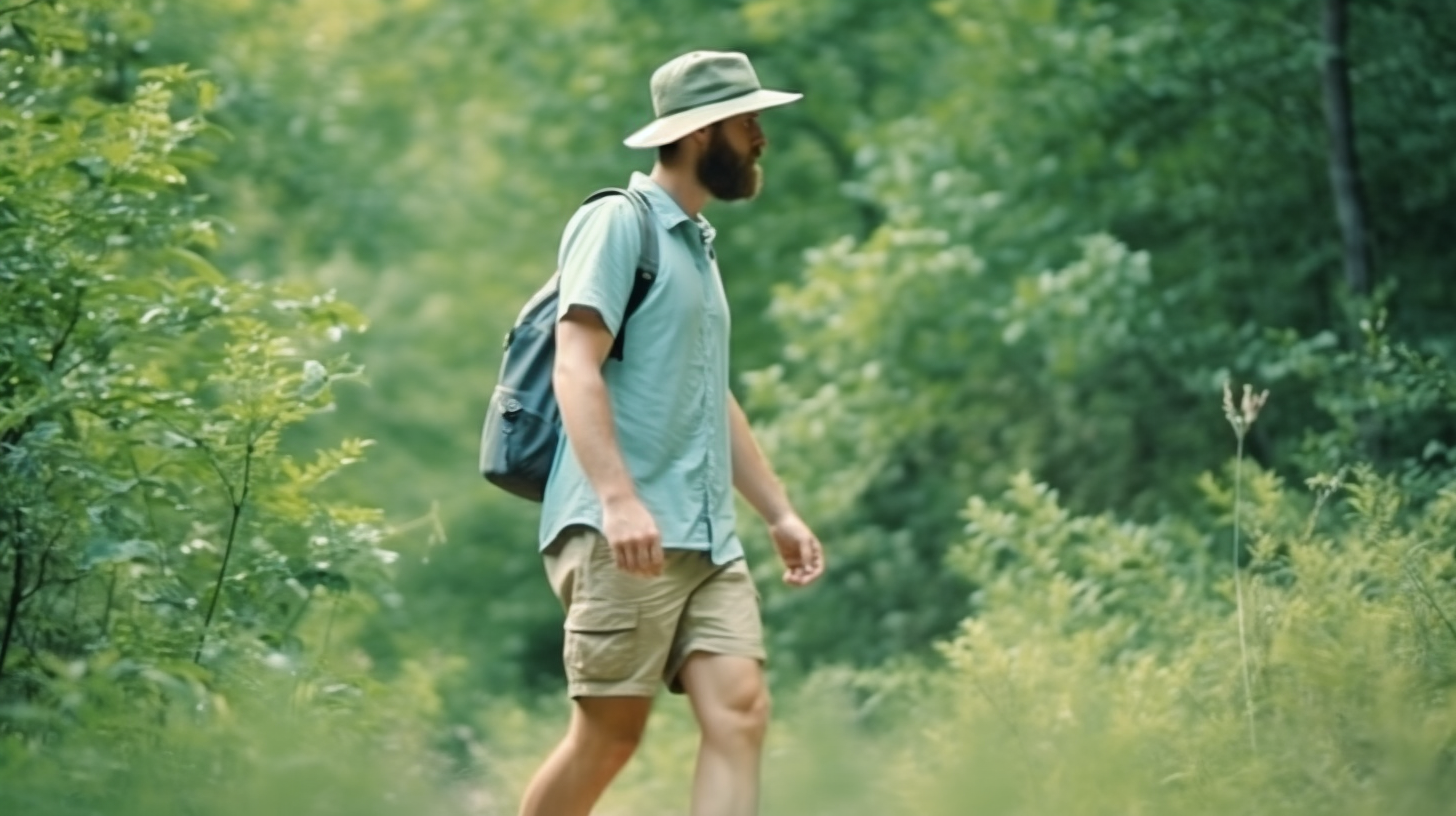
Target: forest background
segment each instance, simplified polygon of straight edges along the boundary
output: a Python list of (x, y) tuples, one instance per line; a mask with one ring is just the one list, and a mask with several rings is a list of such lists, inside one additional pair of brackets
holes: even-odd
[[(766, 85), (805, 92), (803, 103), (765, 114), (767, 188), (759, 201), (710, 210), (734, 321), (734, 385), (801, 510), (828, 546), (830, 573), (811, 591), (786, 590), (751, 512), (740, 522), (763, 597), (779, 723), (771, 736), (766, 808), (771, 813), (1449, 813), (1456, 798), (1456, 237), (1456, 18), (1441, 0), (1118, 0), (733, 0), (668, 4), (659, 0), (17, 0), (0, 14), (0, 807), (13, 814), (504, 813), (563, 723), (560, 614), (534, 553), (536, 507), (490, 489), (474, 470), (479, 427), (511, 318), (551, 271), (561, 227), (583, 195), (649, 166), (620, 139), (651, 116), (646, 80), (658, 63), (694, 47), (748, 52)], [(601, 812), (682, 813), (694, 749), (682, 701), (663, 697), (647, 743)]]

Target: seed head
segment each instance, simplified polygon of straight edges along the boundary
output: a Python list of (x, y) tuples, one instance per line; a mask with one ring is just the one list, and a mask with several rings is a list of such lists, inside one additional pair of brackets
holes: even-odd
[(1253, 393), (1252, 386), (1247, 384), (1243, 386), (1242, 398), (1236, 407), (1230, 383), (1225, 381), (1223, 389), (1223, 407), (1226, 418), (1230, 423), (1240, 440), (1254, 422), (1267, 400), (1269, 392), (1265, 390), (1257, 394)]

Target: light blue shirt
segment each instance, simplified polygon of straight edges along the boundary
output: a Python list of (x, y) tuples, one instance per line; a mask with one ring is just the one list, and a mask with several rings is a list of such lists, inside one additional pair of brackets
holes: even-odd
[[(660, 261), (657, 280), (627, 326), (622, 361), (608, 359), (603, 368), (620, 449), (639, 496), (658, 524), (664, 547), (709, 551), (715, 564), (726, 563), (744, 555), (735, 529), (729, 420), (729, 310), (712, 247), (713, 228), (704, 218), (691, 219), (667, 192), (645, 175), (634, 172), (629, 187), (647, 195), (657, 233)], [(619, 331), (641, 251), (641, 222), (633, 203), (622, 196), (609, 196), (582, 207), (566, 225), (559, 254), (560, 288), (558, 319), (573, 305), (596, 309), (614, 338)], [(543, 549), (569, 524), (603, 528), (601, 503), (564, 434), (545, 490), (539, 542)]]

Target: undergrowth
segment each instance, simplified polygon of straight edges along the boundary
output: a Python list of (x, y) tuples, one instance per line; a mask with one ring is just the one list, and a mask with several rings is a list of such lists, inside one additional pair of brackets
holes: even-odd
[[(1247, 665), (1241, 655), (1228, 539), (1173, 520), (1151, 525), (1070, 514), (1051, 490), (1023, 474), (999, 497), (968, 502), (964, 535), (946, 562), (977, 585), (976, 612), (941, 649), (941, 665), (822, 671), (795, 689), (779, 688), (765, 771), (765, 814), (929, 814), (1449, 814), (1456, 797), (1456, 582), (1450, 533), (1456, 520), (1456, 486), (1421, 508), (1406, 507), (1394, 482), (1361, 469), (1308, 495), (1247, 464), (1243, 492)], [(565, 702), (554, 715), (504, 702), (480, 714), (453, 762), (442, 759), (428, 670), (421, 668), (387, 685), (357, 684), (343, 694), (262, 678), (236, 704), (129, 708), (100, 676), (59, 680), (58, 694), (96, 702), (74, 708), (75, 729), (42, 745), (15, 737), (0, 741), (0, 811), (22, 814), (242, 814), (281, 810), (297, 813), (510, 813), (529, 775), (564, 725)], [(655, 816), (685, 812), (697, 737), (685, 704), (664, 696), (643, 747), (597, 813)], [(1231, 474), (1202, 481), (1211, 504), (1233, 513)], [(1252, 698), (1258, 746), (1251, 749), (1245, 716)]]
[[(996, 500), (972, 499), (965, 511), (966, 537), (954, 547), (947, 563), (978, 584), (977, 612), (941, 650), (944, 666), (824, 671), (799, 688), (779, 693), (766, 767), (765, 813), (785, 816), (891, 814), (1450, 814), (1456, 805), (1456, 574), (1450, 530), (1456, 519), (1456, 485), (1422, 509), (1405, 507), (1396, 484), (1366, 470), (1338, 482), (1315, 480), (1313, 497), (1244, 462), (1246, 660), (1240, 645), (1238, 606), (1226, 539), (1172, 521), (1150, 526), (1069, 514), (1049, 489), (1023, 474)], [(597, 812), (617, 816), (685, 813), (696, 739), (685, 705), (664, 698), (642, 750)], [(521, 718), (498, 740), (493, 785), (499, 801), (513, 801), (562, 723)], [(1233, 513), (1232, 474), (1202, 480), (1211, 502)], [(1257, 747), (1250, 747), (1248, 715), (1257, 724)]]

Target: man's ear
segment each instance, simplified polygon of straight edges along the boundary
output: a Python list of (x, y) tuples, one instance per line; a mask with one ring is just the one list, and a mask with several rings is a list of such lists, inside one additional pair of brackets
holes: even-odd
[(692, 140), (699, 153), (706, 148), (711, 139), (712, 131), (714, 126), (710, 124), (689, 134), (688, 138)]

